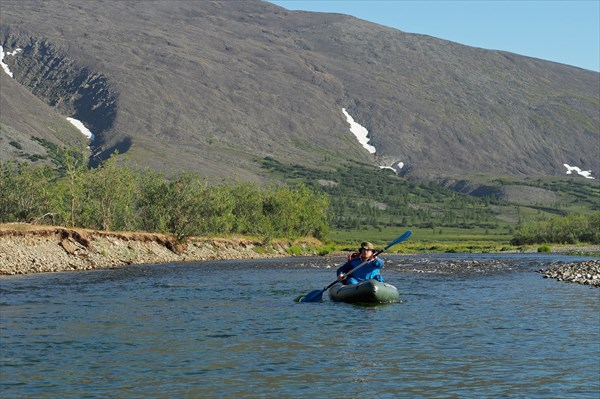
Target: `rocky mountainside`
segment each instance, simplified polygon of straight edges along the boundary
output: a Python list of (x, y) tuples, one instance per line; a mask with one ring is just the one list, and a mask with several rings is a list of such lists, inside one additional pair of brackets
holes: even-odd
[[(343, 15), (289, 11), (264, 1), (134, 1), (2, 0), (0, 7), (0, 41), (5, 53), (3, 61), (13, 74), (13, 79), (0, 70), (0, 160), (44, 151), (31, 137), (41, 137), (56, 144), (77, 142), (79, 134), (63, 117), (79, 118), (95, 135), (91, 146), (96, 160), (117, 150), (139, 164), (166, 171), (192, 170), (217, 179), (261, 180), (260, 159), (268, 156), (283, 162), (326, 168), (351, 160), (383, 166), (402, 161), (401, 174), (414, 178), (461, 179), (477, 176), (564, 176), (565, 163), (591, 172), (597, 179), (600, 165), (600, 73), (509, 53), (469, 47), (423, 35), (410, 34)], [(368, 131), (369, 144), (377, 150), (371, 155), (355, 138), (343, 110)]]

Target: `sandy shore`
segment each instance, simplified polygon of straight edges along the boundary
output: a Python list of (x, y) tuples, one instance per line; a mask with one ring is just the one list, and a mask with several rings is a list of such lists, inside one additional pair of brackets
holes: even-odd
[(169, 236), (161, 234), (143, 233), (121, 233), (24, 224), (2, 224), (0, 228), (0, 275), (8, 275), (108, 268), (134, 264), (154, 264), (158, 263), (237, 259), (252, 259), (290, 256), (287, 250), (293, 245), (303, 248), (308, 256), (318, 243), (294, 242), (275, 240), (267, 244), (244, 238), (194, 238), (189, 240), (186, 245), (179, 245)]

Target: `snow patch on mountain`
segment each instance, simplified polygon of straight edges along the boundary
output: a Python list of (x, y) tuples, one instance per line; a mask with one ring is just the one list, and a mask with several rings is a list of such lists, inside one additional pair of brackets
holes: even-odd
[(65, 118), (71, 123), (78, 129), (91, 141), (94, 139), (94, 136), (89, 129), (86, 128), (84, 124), (80, 121), (76, 119), (69, 117)]
[(380, 169), (389, 169), (394, 171), (395, 173), (400, 174), (403, 167), (404, 167), (404, 163), (400, 161), (395, 161), (397, 162), (393, 162), (390, 166), (380, 166)]
[(571, 174), (574, 172), (588, 179), (595, 179), (591, 174), (591, 170), (585, 171), (581, 170), (579, 167), (575, 166), (571, 166), (565, 163), (566, 164), (562, 164), (567, 168), (566, 174)]
[[(0, 65), (4, 71), (6, 73), (12, 78), (14, 78), (14, 74), (10, 70), (8, 66), (4, 61), (4, 56), (14, 56), (23, 50), (21, 48), (17, 48), (11, 52), (4, 52), (3, 46), (0, 45)], [(94, 138), (94, 136), (89, 129), (86, 128), (82, 122), (78, 120), (73, 118), (67, 117), (66, 119), (71, 123), (87, 137), (91, 142)]]
[[(347, 112), (345, 108), (342, 108), (342, 111), (346, 117), (347, 121), (350, 125), (350, 130), (355, 136), (363, 147), (372, 154), (376, 154), (376, 148), (368, 143), (370, 140), (368, 137), (368, 130), (364, 127), (354, 121), (353, 117)], [(404, 163), (400, 161), (393, 161), (390, 165), (378, 166), (382, 169), (389, 169), (394, 171), (395, 173), (400, 174), (403, 167), (404, 167)], [(382, 164), (383, 162), (380, 160)]]
[(0, 45), (0, 65), (5, 72), (12, 78), (14, 78), (14, 76), (12, 72), (4, 61), (4, 57), (7, 56), (13, 56), (17, 54), (23, 50), (19, 48), (18, 48), (11, 52), (9, 52), (5, 53), (3, 48), (4, 47)]
[(342, 108), (342, 111), (346, 117), (347, 121), (350, 125), (350, 130), (355, 136), (358, 140), (360, 144), (372, 154), (375, 154), (376, 148), (368, 143), (370, 139), (368, 137), (368, 130), (356, 122), (354, 120), (350, 114), (345, 110), (347, 109)]

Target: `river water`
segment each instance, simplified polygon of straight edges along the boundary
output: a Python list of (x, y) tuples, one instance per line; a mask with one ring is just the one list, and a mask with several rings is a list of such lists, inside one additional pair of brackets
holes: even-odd
[(600, 290), (543, 278), (536, 270), (554, 262), (579, 260), (551, 255), (456, 255), (388, 256), (383, 275), (401, 291), (401, 303), (367, 307), (330, 302), (297, 304), (293, 299), (332, 282), (342, 258), (296, 258), (260, 261), (230, 261), (124, 267), (120, 269), (5, 277), (0, 278), (0, 398), (468, 398), (600, 398)]

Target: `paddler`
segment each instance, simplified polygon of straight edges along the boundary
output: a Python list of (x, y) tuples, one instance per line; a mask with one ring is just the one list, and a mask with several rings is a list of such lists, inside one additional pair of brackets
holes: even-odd
[[(372, 243), (368, 242), (362, 242), (358, 252), (351, 255), (346, 263), (339, 268), (338, 268), (336, 273), (338, 280), (344, 284), (356, 284), (362, 281), (370, 279), (375, 279), (381, 282), (385, 281), (380, 274), (380, 270), (384, 265), (384, 261), (374, 256), (374, 247)], [(346, 274), (364, 262), (368, 262), (348, 276)]]

